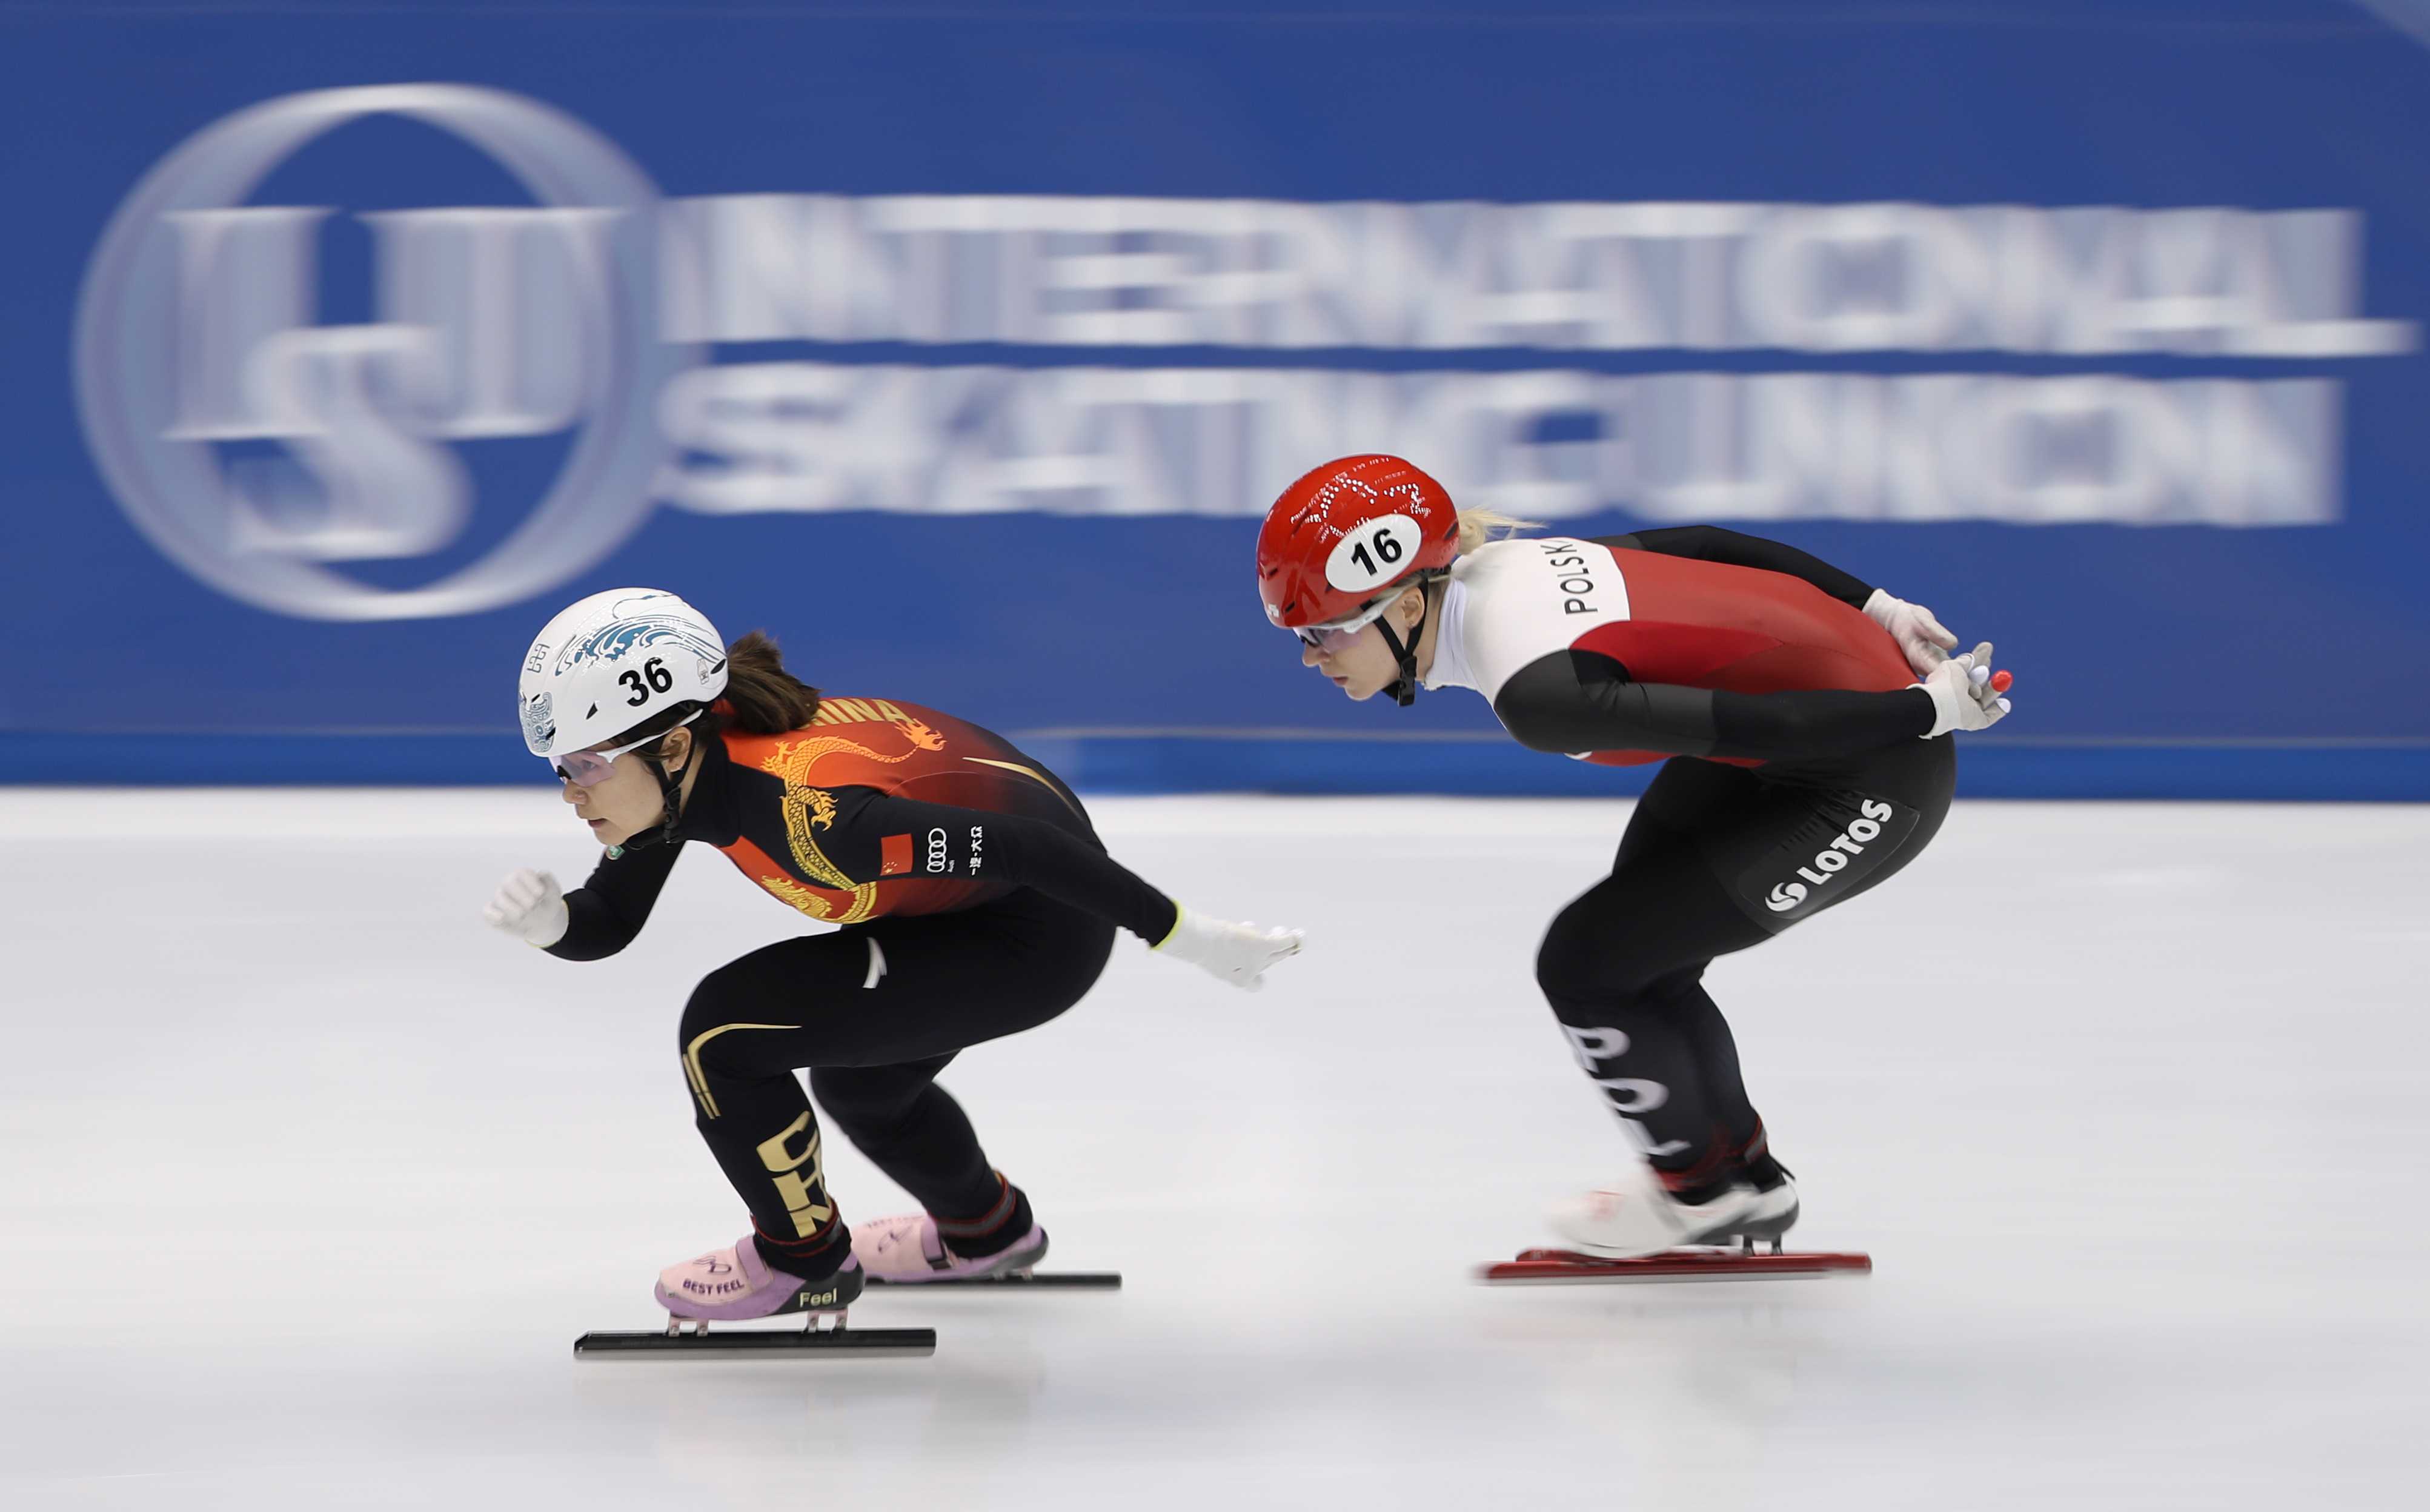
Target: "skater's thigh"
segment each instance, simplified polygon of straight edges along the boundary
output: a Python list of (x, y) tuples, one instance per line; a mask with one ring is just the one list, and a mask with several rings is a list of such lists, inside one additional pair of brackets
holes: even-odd
[(1635, 806), (1615, 856), (1613, 870), (1616, 873), (1642, 856), (1670, 844), (1679, 835), (1696, 831), (1725, 821), (1730, 814), (1760, 792), (1762, 783), (1746, 769), (1676, 756), (1663, 764)]
[(974, 909), (906, 919), (886, 919), (763, 947), (710, 973), (694, 991), (680, 1031), (686, 1055), (714, 1073), (761, 1075), (802, 1067), (890, 1066), (940, 1055), (1042, 1023), (1068, 1008), (1092, 986), (1110, 950), (1112, 926), (1035, 894), (1019, 893)]
[(1713, 958), (1755, 945), (1884, 881), (1906, 864), (1939, 828), (1955, 785), (1951, 743), (1942, 739), (1887, 751), (1851, 775), (1861, 787), (1807, 788), (1768, 778), (1747, 769), (1677, 758), (1666, 764), (1641, 798), (1608, 877), (1567, 906), (1546, 936), (1538, 972), (1549, 990), (1646, 992), (1669, 978), (1695, 972)]
[(1017, 1013), (1050, 1005), (1057, 1013), (1077, 1002), (1097, 981), (1110, 954), (1116, 928), (1113, 923), (1024, 889), (974, 909), (948, 914), (879, 920), (864, 927), (886, 954), (889, 982), (908, 997), (941, 1000), (974, 997), (994, 1004), (998, 1013)]
[(1765, 785), (1744, 768), (1675, 757), (1663, 765), (1635, 806), (1608, 875), (1567, 906), (1548, 928), (1538, 960), (1538, 979), (1549, 993), (1600, 997), (1644, 992), (1667, 977), (1694, 972), (1714, 956), (1743, 948), (1770, 936), (1753, 925), (1714, 873), (1701, 838), (1742, 824), (1751, 806), (1762, 804)]
[(940, 1055), (1042, 1024), (1075, 1005), (1094, 986), (1110, 953), (1115, 929), (1109, 922), (1025, 889), (975, 908), (953, 913), (875, 921), (853, 930), (868, 941), (872, 973), (851, 999), (868, 1032), (838, 1039), (816, 1065), (883, 1066)]
[(1847, 786), (1815, 789), (1771, 782), (1726, 819), (1695, 833), (1694, 843), (1736, 906), (1765, 934), (1775, 934), (1871, 889), (1902, 870), (1936, 834), (1948, 809), (1955, 782), (1951, 741), (1934, 739), (1887, 753)]
[(885, 958), (872, 937), (859, 929), (847, 929), (827, 934), (791, 939), (758, 949), (709, 972), (692, 991), (677, 1032), (687, 1062), (711, 1074), (764, 1076), (813, 1064), (834, 1055), (856, 1056), (883, 1043), (890, 1032), (874, 1010), (874, 989), (884, 977)]
[(1539, 951), (1538, 982), (1552, 996), (1600, 1000), (1650, 993), (1672, 978), (1698, 973), (1712, 958), (1756, 943), (1770, 936), (1748, 920), (1713, 872), (1693, 834), (1658, 829), (1632, 830), (1632, 842), (1612, 872), (1556, 914)]

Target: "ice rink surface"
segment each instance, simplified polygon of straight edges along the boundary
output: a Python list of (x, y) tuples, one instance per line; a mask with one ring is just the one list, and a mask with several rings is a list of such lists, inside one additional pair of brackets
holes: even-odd
[[(1306, 925), (1310, 948), (1252, 997), (1123, 943), (1094, 996), (1054, 1025), (970, 1052), (944, 1078), (1055, 1236), (1056, 1264), (1126, 1271), (1121, 1294), (873, 1295), (854, 1321), (936, 1326), (932, 1359), (576, 1363), (576, 1333), (655, 1326), (654, 1272), (742, 1232), (741, 1207), (696, 1140), (674, 1040), (683, 999), (702, 972), (806, 922), (695, 848), (641, 940), (614, 961), (570, 966), (491, 934), (477, 915), (499, 873), (525, 863), (578, 879), (591, 849), (545, 786), (524, 792), (0, 792), (8, 835), (0, 1275), (0, 1505), (185, 1512), (200, 1508), (1352, 1507), (1921, 1508), (2417, 1506), (2429, 1459), (2428, 808), (1961, 805), (1930, 852), (1887, 887), (1709, 974), (1737, 1029), (1751, 1087), (1806, 1196), (1801, 1245), (1871, 1249), (1870, 1280), (1487, 1290), (1470, 1269), (1536, 1241), (1548, 1201), (1602, 1179), (1624, 1149), (1532, 987), (1529, 963), (1545, 920), (1606, 865), (1627, 802), (1100, 800), (1091, 806), (1115, 853), (1151, 880), (1216, 913)], [(846, 1216), (878, 1216), (902, 1200), (839, 1139), (827, 1166)]]

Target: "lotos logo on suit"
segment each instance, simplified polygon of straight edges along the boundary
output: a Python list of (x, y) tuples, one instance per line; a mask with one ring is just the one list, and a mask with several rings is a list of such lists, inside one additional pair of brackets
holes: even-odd
[[(1859, 816), (1847, 824), (1809, 863), (1794, 869), (1803, 882), (1789, 882), (1773, 886), (1765, 898), (1767, 908), (1782, 914), (1796, 908), (1809, 898), (1809, 887), (1822, 888), (1849, 867), (1853, 858), (1865, 855), (1868, 846), (1880, 839), (1897, 811), (1889, 802), (1867, 798), (1859, 806)], [(1912, 815), (1907, 824), (1901, 825), (1887, 843), (1895, 844), (1912, 825)]]

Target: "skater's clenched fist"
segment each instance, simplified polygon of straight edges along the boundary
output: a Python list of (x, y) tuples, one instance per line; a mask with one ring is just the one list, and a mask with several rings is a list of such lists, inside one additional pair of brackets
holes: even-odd
[(558, 881), (549, 872), (520, 869), (508, 874), (483, 911), (488, 923), (536, 947), (546, 948), (564, 937), (571, 919)]

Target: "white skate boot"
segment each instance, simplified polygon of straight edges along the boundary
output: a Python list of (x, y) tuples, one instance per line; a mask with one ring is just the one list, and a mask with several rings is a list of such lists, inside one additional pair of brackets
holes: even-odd
[(1728, 1244), (1743, 1239), (1776, 1238), (1795, 1221), (1798, 1205), (1794, 1188), (1784, 1173), (1777, 1186), (1764, 1191), (1739, 1181), (1700, 1204), (1682, 1204), (1667, 1190), (1658, 1173), (1640, 1161), (1615, 1182), (1556, 1206), (1550, 1219), (1554, 1229), (1580, 1254), (1606, 1259), (1629, 1259), (1690, 1246)]
[[(1513, 1260), (1485, 1265), (1478, 1275), (1489, 1284), (1585, 1283), (1772, 1279), (1861, 1275), (1872, 1271), (1871, 1256), (1861, 1252), (1784, 1252), (1780, 1237), (1798, 1220), (1798, 1197), (1789, 1173), (1758, 1150), (1717, 1194), (1694, 1204), (1678, 1201), (1661, 1175), (1640, 1162), (1616, 1182), (1561, 1205), (1551, 1216), (1552, 1224), (1572, 1248), (1522, 1250)], [(1769, 1254), (1757, 1251), (1758, 1240), (1769, 1240)]]
[(1791, 1174), (1766, 1154), (1760, 1154), (1741, 1168), (1741, 1178), (1756, 1190), (1759, 1202), (1752, 1211), (1737, 1217), (1729, 1230), (1699, 1242), (1726, 1244), (1734, 1241), (1770, 1240), (1775, 1253), (1781, 1248), (1781, 1237), (1796, 1223), (1801, 1208)]

